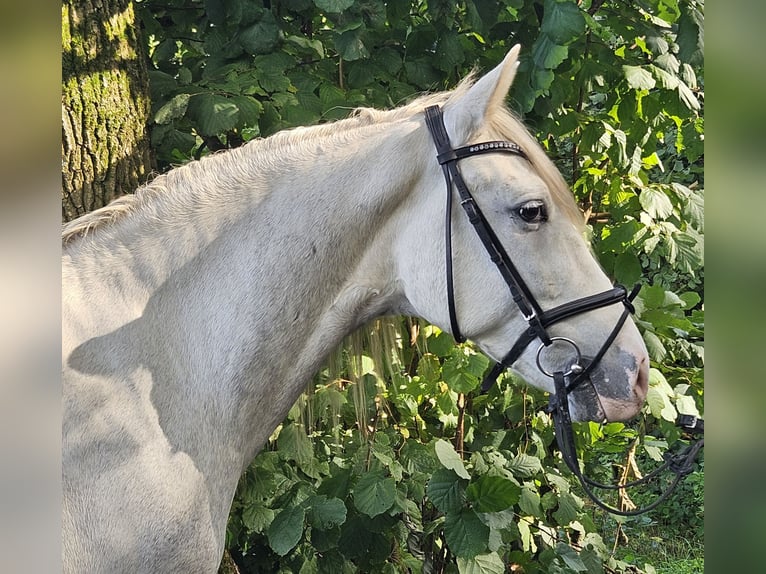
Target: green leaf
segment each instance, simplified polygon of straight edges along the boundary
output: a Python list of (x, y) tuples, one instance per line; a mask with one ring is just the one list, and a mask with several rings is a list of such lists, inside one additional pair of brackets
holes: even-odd
[(655, 65), (649, 65), (649, 68), (653, 74), (660, 82), (663, 88), (670, 90), (677, 89), (680, 83), (680, 79), (675, 75)]
[(654, 417), (664, 419), (670, 422), (675, 422), (677, 415), (676, 410), (669, 399), (673, 392), (663, 375), (657, 369), (651, 368), (650, 373), (649, 387), (646, 400), (651, 412)]
[(523, 478), (529, 478), (542, 471), (542, 465), (540, 459), (534, 456), (528, 455), (524, 453), (520, 453), (508, 462), (508, 469), (516, 476)]
[(588, 574), (604, 574), (603, 561), (592, 545), (589, 545), (580, 551), (579, 557), (587, 569)]
[(460, 574), (504, 574), (506, 570), (505, 564), (497, 553), (493, 552), (491, 553), (478, 555), (471, 558), (457, 557), (458, 570)]
[(465, 497), (465, 480), (460, 478), (453, 470), (442, 468), (435, 471), (429, 480), (426, 489), (426, 493), (429, 499), (439, 511), (444, 513), (457, 512), (462, 507)]
[(519, 508), (525, 513), (531, 516), (542, 518), (541, 498), (539, 492), (525, 485), (521, 490), (521, 493), (519, 501)]
[(699, 101), (693, 91), (689, 88), (685, 82), (679, 80), (677, 88), (679, 95), (680, 100), (691, 110), (698, 111), (701, 107)]
[(666, 297), (665, 294), (665, 289), (659, 285), (644, 285), (641, 289), (639, 297), (642, 299), (646, 308), (650, 309), (664, 307)]
[(218, 26), (222, 26), (225, 24), (227, 15), (226, 11), (225, 0), (204, 0), (205, 11), (211, 22)]
[(332, 107), (345, 104), (345, 93), (338, 87), (328, 83), (329, 84), (321, 84), (319, 88), (319, 97), (323, 107), (325, 110)]
[(239, 118), (241, 125), (250, 127), (257, 126), (259, 118), (263, 111), (263, 107), (259, 101), (249, 96), (236, 96), (231, 99), (237, 105), (239, 112)]
[(539, 68), (550, 70), (554, 69), (560, 65), (566, 58), (568, 54), (567, 47), (556, 44), (546, 35), (540, 35), (534, 45), (532, 53), (532, 59), (535, 65)]
[(701, 298), (698, 293), (691, 291), (679, 294), (680, 299), (684, 302), (684, 309), (691, 309), (701, 302)]
[(640, 262), (635, 254), (626, 251), (618, 255), (615, 263), (614, 274), (618, 282), (625, 285), (632, 285), (638, 282), (643, 274), (643, 270)]
[(256, 504), (252, 504), (245, 508), (242, 515), (243, 522), (248, 529), (253, 532), (262, 532), (273, 522), (275, 514), (272, 509)]
[(463, 48), (456, 33), (445, 33), (440, 36), (437, 42), (436, 51), (436, 66), (443, 71), (450, 72), (457, 66), (463, 62), (465, 58)]
[(176, 79), (169, 74), (156, 70), (150, 70), (148, 73), (150, 87), (153, 100), (160, 100), (165, 95), (177, 89), (178, 85)]
[(363, 27), (358, 29), (348, 30), (336, 37), (335, 42), (335, 47), (343, 60), (352, 61), (364, 58), (368, 58), (370, 54), (362, 38)]
[(524, 551), (528, 552), (531, 550), (536, 550), (536, 547), (529, 523), (525, 520), (518, 520), (517, 525), (522, 543), (522, 547)]
[(581, 36), (585, 31), (585, 20), (582, 13), (578, 7), (574, 2), (566, 0), (546, 0), (544, 8), (544, 17), (540, 31), (550, 37), (553, 42), (562, 46), (565, 46), (571, 43)]
[(464, 508), (461, 512), (447, 514), (444, 524), (444, 535), (448, 546), (455, 556), (466, 558), (472, 558), (486, 550), (489, 538), (490, 530), (488, 526), (482, 522), (474, 510)]
[(639, 200), (644, 210), (654, 219), (667, 219), (673, 212), (673, 206), (668, 196), (661, 190), (655, 187), (644, 187), (639, 195)]
[(677, 232), (665, 238), (672, 254), (669, 254), (669, 260), (679, 268), (687, 273), (694, 274), (701, 268), (704, 260), (703, 241), (703, 237), (695, 232), (689, 227), (686, 232)]
[(341, 534), (341, 527), (335, 527), (327, 530), (321, 530), (317, 528), (312, 528), (310, 534), (310, 541), (315, 550), (321, 553), (325, 553), (329, 550), (337, 547)]
[(441, 81), (441, 74), (437, 72), (432, 64), (430, 59), (420, 58), (422, 59), (411, 60), (405, 61), (405, 68), (407, 75), (407, 79), (413, 84), (422, 89), (432, 89)]
[[(341, 536), (338, 542), (339, 550), (347, 557), (353, 559), (363, 559), (366, 563), (383, 561), (391, 554), (391, 543), (387, 537), (379, 532), (383, 524), (372, 522), (366, 516), (353, 516), (343, 525)], [(359, 572), (358, 568), (344, 571), (350, 573)], [(336, 570), (328, 570), (326, 574), (335, 574)]]
[(317, 493), (321, 495), (326, 495), (328, 499), (337, 498), (342, 499), (346, 498), (348, 491), (348, 487), (351, 471), (348, 469), (339, 469), (331, 476), (324, 479), (317, 489)]
[(196, 122), (195, 128), (202, 136), (216, 136), (234, 128), (237, 124), (239, 109), (234, 102), (223, 96), (210, 93), (202, 93), (191, 98), (188, 107), (188, 113)]
[(580, 558), (575, 550), (566, 544), (559, 542), (556, 547), (557, 554), (561, 557), (569, 569), (574, 572), (589, 572), (587, 567)]
[(305, 510), (300, 507), (290, 507), (281, 511), (274, 519), (267, 531), (267, 536), (270, 546), (278, 555), (283, 556), (292, 550), (299, 541), (303, 532), (303, 524), (305, 516)]
[(465, 467), (461, 458), (450, 443), (442, 439), (438, 439), (435, 443), (434, 446), (437, 457), (441, 464), (446, 468), (452, 470), (460, 477), (469, 480), (471, 478)]
[(183, 117), (186, 112), (190, 98), (192, 94), (184, 93), (175, 96), (158, 110), (154, 117), (154, 121), (158, 124), (168, 124), (172, 122), (172, 120)]
[(261, 20), (240, 31), (239, 36), (239, 42), (243, 49), (248, 53), (253, 55), (269, 53), (275, 48), (279, 41), (281, 33), (276, 21), (271, 12), (266, 12)]
[(621, 223), (611, 228), (605, 228), (602, 243), (604, 249), (608, 251), (623, 252), (625, 246), (633, 243), (643, 228), (637, 221), (631, 219)]
[(504, 510), (518, 502), (521, 494), (521, 487), (506, 478), (495, 476), (484, 475), (476, 481), (471, 483), (466, 490), (466, 495), (469, 501), (473, 502), (476, 512), (498, 512)]
[(315, 5), (320, 9), (330, 13), (339, 13), (349, 8), (353, 5), (355, 0), (314, 0)]
[(675, 405), (676, 410), (681, 414), (699, 416), (699, 412), (696, 405), (694, 398), (690, 396), (686, 395), (681, 395), (676, 398)]
[(284, 424), (277, 439), (277, 448), (280, 455), (287, 460), (294, 460), (300, 465), (308, 464), (314, 458), (312, 444), (302, 428), (297, 424)]
[(369, 64), (370, 62), (363, 60), (357, 60), (359, 61), (349, 63), (348, 72), (348, 83), (351, 88), (364, 88), (373, 85), (375, 81), (375, 67)]
[(635, 66), (623, 65), (623, 72), (630, 88), (637, 90), (650, 90), (654, 88), (656, 84), (656, 81), (650, 72), (644, 68), (639, 66)]
[(563, 492), (558, 495), (558, 509), (552, 514), (560, 526), (567, 526), (573, 521), (577, 519), (579, 511), (582, 507), (582, 503), (577, 501), (571, 493)]
[(679, 57), (685, 61), (693, 61), (701, 58), (704, 50), (704, 43), (703, 20), (701, 14), (692, 8), (688, 8), (681, 13), (678, 25), (678, 29), (677, 42), (679, 46)]
[(704, 196), (702, 190), (692, 190), (678, 183), (673, 183), (673, 189), (677, 195), (683, 198), (685, 203), (683, 210), (684, 216), (690, 224), (700, 232), (704, 232)]
[(286, 37), (286, 42), (292, 43), (306, 50), (310, 50), (320, 58), (324, 58), (325, 56), (324, 46), (320, 40), (307, 38), (302, 36), (293, 35)]
[(477, 377), (481, 377), (488, 368), (490, 361), (485, 355), (476, 353), (474, 354), (468, 354), (467, 360), (466, 371)]
[(372, 518), (386, 511), (392, 507), (394, 503), (396, 495), (396, 485), (393, 478), (386, 478), (383, 471), (373, 471), (362, 475), (354, 487), (353, 492), (354, 504), (357, 509), (364, 514)]
[(660, 363), (664, 360), (667, 354), (667, 351), (658, 336), (654, 333), (650, 331), (644, 331), (643, 337), (651, 360)]
[(478, 386), (479, 382), (479, 378), (468, 371), (464, 362), (459, 358), (452, 356), (446, 360), (442, 367), (442, 376), (449, 387), (451, 389), (458, 393), (468, 393)]
[(437, 334), (427, 337), (426, 344), (429, 352), (433, 353), (439, 357), (445, 357), (449, 356), (450, 352), (455, 346), (455, 342), (453, 338), (448, 332), (441, 331)]
[(321, 530), (326, 530), (344, 523), (346, 519), (346, 507), (342, 500), (335, 498), (328, 499), (320, 495), (311, 506), (310, 517), (311, 522), (314, 527)]

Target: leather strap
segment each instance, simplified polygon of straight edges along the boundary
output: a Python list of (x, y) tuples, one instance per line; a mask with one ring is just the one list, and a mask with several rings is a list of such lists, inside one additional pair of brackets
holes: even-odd
[(457, 164), (460, 159), (487, 153), (506, 153), (527, 158), (520, 147), (513, 142), (493, 141), (465, 146), (453, 150), (444, 124), (442, 110), (437, 106), (431, 106), (425, 109), (425, 119), (436, 148), (438, 160), (442, 167), (448, 194), (445, 218), (445, 231), (447, 283), (447, 297), (450, 326), (453, 336), (458, 341), (464, 340), (458, 324), (454, 292), (451, 221), (452, 217), (453, 184), (458, 193), (460, 203), (493, 262), (495, 263), (509, 288), (513, 299), (532, 329), (543, 342), (550, 345), (550, 339), (539, 319), (542, 312), (527, 286), (466, 186)]

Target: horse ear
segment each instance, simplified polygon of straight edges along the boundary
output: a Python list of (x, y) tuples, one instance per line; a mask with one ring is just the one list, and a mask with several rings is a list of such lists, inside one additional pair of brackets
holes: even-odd
[(464, 93), (457, 97), (450, 99), (444, 106), (445, 125), (452, 145), (456, 147), (466, 144), (469, 137), (474, 132), (483, 124), (486, 117), (492, 110), (503, 104), (517, 71), (520, 45), (516, 44), (508, 53), (501, 63), (477, 81)]

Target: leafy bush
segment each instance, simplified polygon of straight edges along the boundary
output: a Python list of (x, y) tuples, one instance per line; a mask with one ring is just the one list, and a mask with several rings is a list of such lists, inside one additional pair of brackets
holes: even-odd
[[(609, 556), (583, 511), (583, 504), (548, 452), (552, 436), (546, 415), (538, 412), (531, 417), (531, 429), (514, 417), (515, 413), (534, 408), (533, 396), (506, 380), (488, 396), (472, 394), (489, 362), (469, 346), (454, 346), (450, 337), (433, 327), (425, 327), (416, 347), (402, 349), (402, 355), (410, 355), (410, 370), (394, 369), (391, 384), (384, 385), (372, 358), (365, 356), (359, 371), (345, 373), (356, 381), (322, 379), (302, 405), (297, 406), (272, 439), (271, 449), (259, 455), (242, 481), (230, 523), (231, 546), (241, 549), (236, 558), (249, 572), (447, 572), (457, 566), (462, 571), (503, 572), (508, 561), (523, 565), (526, 572), (568, 572), (571, 565), (599, 564)], [(456, 435), (472, 446), (459, 454), (452, 443)], [(578, 555), (569, 544), (575, 538), (583, 549)], [(361, 410), (364, 426), (355, 425)]]
[[(149, 45), (153, 119), (150, 134), (160, 169), (290, 127), (342, 118), (355, 106), (393, 107), (423, 91), (450, 88), (474, 66), (485, 69), (497, 63), (514, 43), (525, 47), (511, 102), (535, 132), (570, 184), (587, 218), (596, 254), (609, 275), (623, 284), (644, 283), (637, 303), (637, 318), (653, 363), (649, 402), (644, 417), (630, 425), (580, 425), (577, 430), (578, 446), (588, 471), (597, 474), (627, 463), (613, 453), (630, 447), (639, 466), (653, 463), (681, 437), (673, 424), (678, 412), (703, 411), (704, 312), (703, 299), (704, 173), (703, 0), (582, 1), (468, 0), (136, 0)], [(346, 354), (335, 373), (323, 372), (243, 477), (230, 520), (227, 545), (244, 572), (503, 572), (513, 563), (527, 572), (599, 572), (622, 569), (600, 539), (588, 508), (555, 453), (549, 417), (537, 411), (546, 397), (507, 377), (485, 397), (474, 391), (488, 361), (469, 345), (458, 346), (438, 329), (423, 325), (411, 344), (409, 328), (393, 330), (374, 351)], [(701, 528), (699, 507), (689, 504), (684, 509), (667, 506), (652, 517), (680, 528)], [(701, 500), (702, 472), (684, 486), (695, 500)]]
[[(476, 392), (489, 361), (467, 344), (455, 346), (450, 336), (429, 325), (420, 328), (414, 344), (407, 342), (413, 326), (402, 322), (397, 344), (399, 351), (388, 367), (367, 354), (355, 359), (345, 351), (341, 377), (328, 378), (328, 370), (318, 376), (313, 390), (296, 406), (242, 479), (229, 523), (229, 546), (239, 566), (249, 572), (454, 572), (505, 572), (509, 563), (528, 572), (603, 572), (604, 564), (615, 572), (628, 565), (611, 556), (586, 505), (557, 454), (549, 417), (539, 409), (547, 403), (544, 395), (506, 376), (485, 396)], [(592, 424), (578, 426), (579, 441), (602, 441), (597, 457), (586, 457), (586, 467), (611, 468), (638, 433), (619, 422), (602, 427)], [(372, 326), (367, 334), (372, 339), (381, 331), (391, 333), (390, 327)], [(663, 410), (675, 409), (680, 397), (672, 396)], [(646, 453), (658, 446), (646, 441)]]

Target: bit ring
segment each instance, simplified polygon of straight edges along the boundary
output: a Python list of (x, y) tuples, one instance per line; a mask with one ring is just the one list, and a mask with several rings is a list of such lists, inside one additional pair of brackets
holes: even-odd
[(575, 352), (576, 358), (574, 362), (569, 366), (569, 370), (563, 374), (565, 377), (570, 375), (579, 373), (583, 371), (583, 367), (581, 364), (582, 355), (578, 347), (574, 341), (565, 337), (550, 337), (551, 345), (547, 346), (544, 343), (539, 346), (536, 358), (537, 367), (541, 372), (549, 377), (553, 378), (554, 374), (542, 367), (541, 358), (543, 350), (553, 345), (557, 340), (571, 345)]

